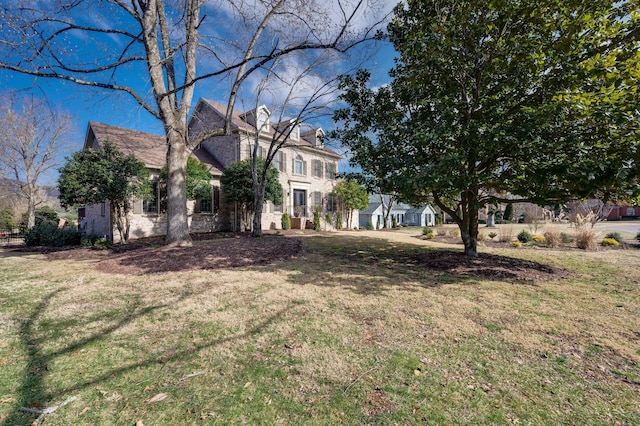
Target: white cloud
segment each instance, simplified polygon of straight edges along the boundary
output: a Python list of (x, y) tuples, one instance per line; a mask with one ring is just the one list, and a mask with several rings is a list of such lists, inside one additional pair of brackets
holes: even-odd
[(310, 67), (307, 58), (298, 56), (289, 56), (278, 61), (270, 72), (263, 70), (250, 76), (242, 88), (239, 108), (246, 109), (253, 109), (258, 104), (265, 104), (271, 110), (274, 115), (282, 118), (295, 116), (312, 101), (311, 108), (315, 111), (322, 109), (333, 103), (337, 97), (336, 82), (329, 77), (318, 72), (325, 64), (320, 64), (316, 67)]

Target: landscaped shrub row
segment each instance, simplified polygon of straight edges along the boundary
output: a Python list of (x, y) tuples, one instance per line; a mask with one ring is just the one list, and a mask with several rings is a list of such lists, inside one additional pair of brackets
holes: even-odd
[(71, 227), (66, 227), (60, 228), (54, 224), (48, 224), (44, 223), (33, 227), (25, 232), (24, 241), (27, 246), (45, 246), (58, 247), (80, 245), (82, 235), (80, 231)]
[(82, 237), (81, 242), (81, 247), (91, 247), (103, 249), (109, 249), (113, 247), (113, 243), (108, 239), (104, 236), (94, 234), (90, 234)]

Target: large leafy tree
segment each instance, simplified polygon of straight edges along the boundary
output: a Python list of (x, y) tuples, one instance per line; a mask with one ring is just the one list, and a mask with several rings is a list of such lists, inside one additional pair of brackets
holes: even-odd
[[(40, 2), (16, 0), (4, 3), (0, 9), (0, 69), (43, 78), (53, 78), (88, 87), (127, 95), (163, 124), (167, 145), (167, 233), (165, 241), (169, 244), (189, 244), (185, 185), (186, 163), (192, 149), (209, 137), (230, 133), (233, 107), (244, 82), (249, 82), (277, 59), (289, 57), (298, 62), (312, 62), (320, 55), (339, 56), (365, 41), (373, 38), (379, 22), (374, 18), (362, 25), (370, 17), (376, 2), (341, 0), (328, 1), (258, 0), (249, 4), (241, 0), (210, 2), (203, 0), (64, 0)], [(227, 116), (224, 124), (192, 138), (188, 131), (188, 116), (197, 87), (206, 82), (218, 84), (223, 77), (229, 91)], [(291, 69), (279, 68), (277, 72), (288, 73)], [(332, 66), (326, 70), (336, 76)]]
[(63, 207), (73, 207), (109, 201), (111, 220), (115, 222), (122, 242), (128, 242), (130, 225), (129, 216), (132, 206), (131, 202), (133, 198), (143, 198), (149, 196), (151, 191), (148, 169), (132, 155), (125, 155), (114, 145), (107, 142), (100, 150), (86, 150), (77, 152), (68, 159), (65, 165), (61, 168), (58, 183), (60, 194), (60, 202)]
[(263, 201), (271, 201), (276, 204), (282, 203), (283, 193), (283, 188), (278, 179), (279, 174), (278, 170), (273, 167), (265, 166), (265, 160), (261, 158), (257, 158), (257, 160), (247, 159), (231, 164), (224, 172), (221, 178), (221, 183), (227, 202), (231, 202), (238, 203), (243, 217), (244, 227), (248, 226), (255, 211), (255, 207), (254, 202), (256, 198), (254, 187), (254, 175), (256, 168), (259, 170), (266, 170), (264, 177), (264, 195)]
[(634, 2), (597, 0), (589, 2), (575, 1), (535, 0), (462, 2), (458, 1), (410, 0), (397, 6), (388, 34), (399, 54), (390, 84), (376, 90), (369, 88), (369, 74), (365, 71), (343, 79), (344, 100), (349, 105), (334, 116), (341, 124), (341, 142), (351, 149), (355, 163), (369, 151), (385, 153), (383, 164), (393, 189), (409, 202), (433, 201), (458, 224), (467, 255), (477, 256), (478, 212), (484, 205), (502, 202), (528, 201), (542, 203), (597, 196), (606, 199), (631, 196), (638, 191), (638, 89), (638, 10)]
[(352, 227), (352, 219), (354, 210), (360, 210), (365, 209), (368, 205), (368, 195), (364, 187), (355, 180), (351, 179), (346, 179), (337, 183), (333, 191), (334, 196), (338, 197), (341, 205), (346, 209), (347, 215), (346, 219), (348, 228)]
[(359, 167), (359, 172), (353, 172), (342, 175), (348, 180), (354, 180), (363, 185), (369, 193), (378, 194), (381, 203), (383, 216), (383, 227), (390, 227), (389, 216), (394, 204), (400, 199), (400, 195), (397, 191), (395, 175), (395, 162), (391, 161), (396, 153), (396, 148), (392, 144), (376, 143), (376, 130), (380, 128), (380, 124), (403, 120), (398, 110), (376, 107), (377, 95), (374, 91), (367, 88), (369, 74), (362, 70), (354, 77), (343, 77), (341, 87), (350, 89), (341, 97), (349, 103), (349, 108), (336, 111), (333, 118), (338, 121), (347, 121), (348, 125), (330, 132), (329, 138), (340, 140), (342, 144), (351, 148), (350, 164)]

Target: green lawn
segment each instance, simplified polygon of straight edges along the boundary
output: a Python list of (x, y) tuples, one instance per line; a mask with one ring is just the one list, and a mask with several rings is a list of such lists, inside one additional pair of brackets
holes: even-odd
[(350, 232), (303, 237), (307, 247), (303, 256), (269, 265), (234, 269), (156, 274), (142, 276), (110, 275), (93, 270), (97, 260), (49, 261), (41, 254), (0, 253), (0, 420), (7, 425), (28, 425), (39, 416), (20, 409), (40, 410), (69, 402), (43, 418), (46, 425), (118, 425), (261, 424), (521, 424), (640, 425), (640, 250), (633, 248), (586, 252), (575, 250), (481, 248), (481, 252), (527, 259), (568, 271), (563, 278), (539, 282), (496, 281), (409, 265), (405, 257), (419, 251), (461, 249), (405, 236), (405, 240), (383, 240), (384, 234)]

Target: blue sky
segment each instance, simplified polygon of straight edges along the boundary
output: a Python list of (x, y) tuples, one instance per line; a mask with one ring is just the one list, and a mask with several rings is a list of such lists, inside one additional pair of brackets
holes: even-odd
[[(71, 114), (74, 122), (73, 147), (81, 150), (88, 122), (95, 121), (148, 132), (163, 134), (160, 121), (147, 112), (127, 94), (105, 90), (92, 89), (55, 79), (38, 78), (0, 69), (0, 86), (4, 92), (16, 92), (20, 94), (44, 97), (57, 109)], [(394, 50), (390, 43), (380, 42), (374, 45), (367, 45), (362, 53), (370, 55), (370, 60), (363, 65), (372, 72), (372, 84), (379, 85), (388, 82), (388, 71), (393, 65)], [(197, 99), (203, 97), (226, 103), (228, 82), (208, 80), (202, 82), (197, 88), (192, 106), (195, 106)], [(145, 82), (148, 78), (147, 73), (129, 69), (126, 78), (131, 86), (144, 90)], [(112, 46), (117, 46), (118, 40), (112, 34), (100, 40), (89, 40), (89, 48), (97, 49), (94, 45), (101, 46), (106, 50), (117, 50)], [(75, 42), (76, 50), (74, 54), (81, 55), (83, 46), (87, 41), (87, 35), (78, 34)], [(333, 125), (330, 119), (324, 119), (319, 123), (313, 123), (329, 130)], [(105, 16), (91, 16), (82, 18), (95, 22), (102, 22)], [(245, 94), (252, 89), (252, 82), (248, 81), (244, 88)], [(352, 64), (344, 63), (337, 72), (347, 68)], [(385, 9), (389, 11), (392, 3), (383, 3)], [(235, 108), (243, 109), (239, 101)], [(229, 33), (225, 37), (232, 37)], [(340, 167), (346, 167), (346, 163)]]

